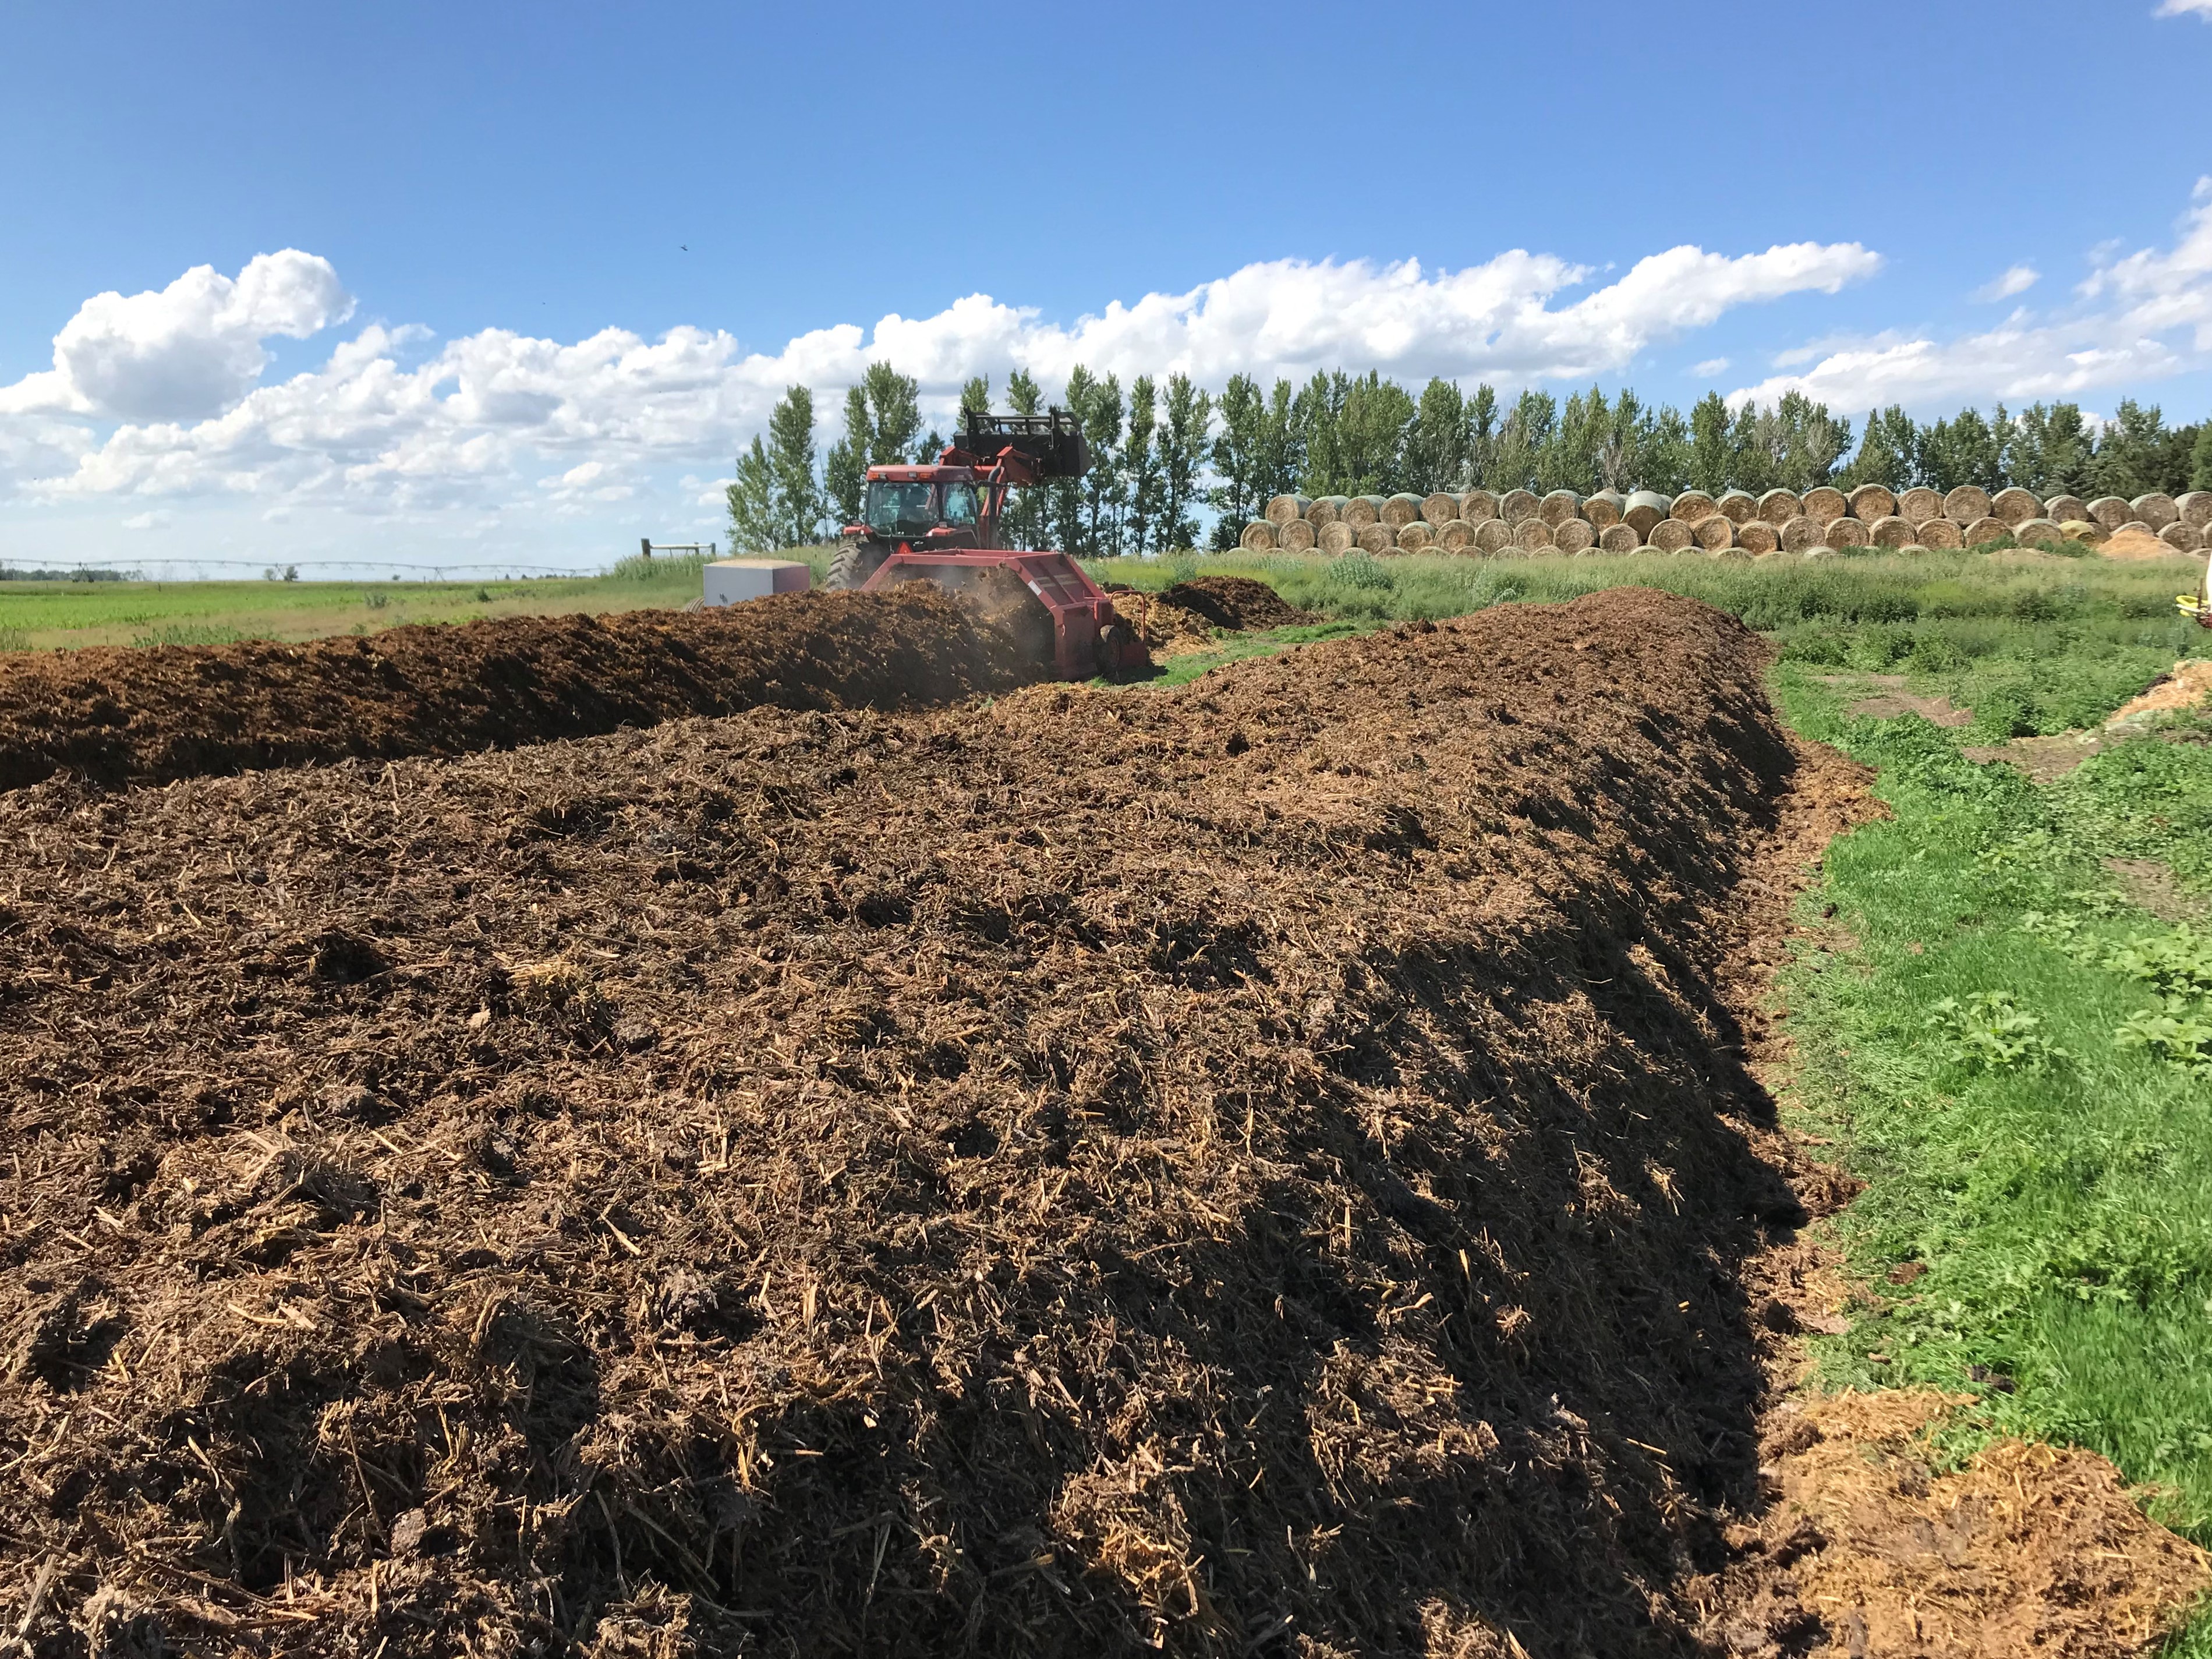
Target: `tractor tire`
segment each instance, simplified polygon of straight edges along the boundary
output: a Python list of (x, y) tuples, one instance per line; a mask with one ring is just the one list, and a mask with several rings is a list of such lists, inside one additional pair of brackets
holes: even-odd
[(1122, 672), (1121, 659), (1127, 647), (1134, 640), (1134, 635), (1127, 624), (1117, 622), (1107, 625), (1098, 632), (1097, 638), (1097, 663), (1098, 673), (1103, 678), (1115, 678)]
[(843, 546), (833, 559), (824, 586), (830, 590), (856, 590), (865, 586), (880, 567), (888, 555), (855, 542)]

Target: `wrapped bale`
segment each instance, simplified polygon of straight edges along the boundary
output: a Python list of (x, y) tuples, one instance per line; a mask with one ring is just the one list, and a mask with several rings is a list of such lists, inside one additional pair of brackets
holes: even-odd
[(1472, 524), (1500, 517), (1499, 499), (1497, 495), (1486, 489), (1478, 489), (1463, 493), (1458, 499), (1460, 518)]
[[(2090, 520), (2087, 502), (2078, 495), (2061, 495), (2051, 498), (2045, 503), (2043, 515), (2063, 526), (2069, 522)], [(2208, 496), (2208, 501), (2212, 502), (2212, 496)]]
[(1304, 517), (1279, 525), (1277, 531), (1279, 548), (1287, 551), (1307, 551), (1316, 547), (1317, 533), (1316, 526)]
[(1893, 514), (1876, 520), (1869, 526), (1869, 536), (1872, 545), (1887, 549), (1901, 549), (1916, 542), (1916, 528), (1911, 522), (1901, 516)]
[(1432, 492), (1424, 498), (1421, 506), (1421, 518), (1434, 528), (1457, 520), (1460, 514), (1459, 500), (1455, 495), (1441, 492)]
[(1691, 489), (1676, 495), (1671, 503), (1670, 516), (1693, 527), (1718, 511), (1715, 498), (1702, 491)]
[[(2180, 521), (2201, 530), (2212, 526), (2212, 491), (2193, 490), (2174, 498)], [(2049, 515), (2057, 520), (2060, 516), (2054, 509)]]
[(1939, 492), (1923, 486), (1913, 486), (1899, 493), (1897, 498), (1896, 513), (1915, 526), (1922, 525), (1942, 514), (1942, 498)]
[(1474, 546), (1479, 552), (1490, 555), (1499, 554), (1511, 544), (1513, 531), (1502, 519), (1493, 517), (1477, 523), (1475, 526)]
[(1598, 533), (1596, 527), (1583, 519), (1578, 517), (1561, 522), (1553, 531), (1555, 546), (1561, 550), (1571, 554), (1586, 552), (1595, 544)]
[(1454, 519), (1437, 527), (1436, 550), (1442, 552), (1458, 554), (1474, 550), (1476, 526), (1462, 520)]
[(1426, 551), (1434, 544), (1435, 527), (1425, 521), (1417, 519), (1397, 527), (1397, 544), (1400, 552), (1409, 553)]
[(1270, 499), (1263, 514), (1268, 521), (1280, 526), (1304, 516), (1311, 503), (1310, 498), (1294, 495), (1279, 495)]
[(1715, 499), (1717, 510), (1740, 526), (1758, 518), (1757, 498), (1747, 491), (1733, 488), (1725, 490)]
[(1421, 517), (1422, 498), (1408, 492), (1400, 492), (1386, 497), (1377, 512), (1382, 522), (1397, 528), (1419, 520)]
[(2150, 492), (2136, 496), (2130, 504), (2132, 518), (2148, 526), (2154, 533), (2178, 521), (2179, 517), (2175, 498), (2162, 492)]
[(1710, 551), (1721, 551), (1731, 549), (1735, 544), (1737, 526), (1723, 514), (1716, 511), (1698, 520), (1692, 527), (1693, 538), (1699, 546)]
[(1337, 495), (1314, 498), (1304, 516), (1317, 530), (1339, 520), (1346, 501), (1346, 497)]
[(1539, 516), (1555, 531), (1562, 525), (1581, 515), (1582, 497), (1573, 490), (1562, 489), (1549, 492), (1541, 498), (1538, 510)]
[(1737, 538), (1739, 545), (1755, 556), (1777, 552), (1781, 547), (1779, 527), (1762, 520), (1753, 520), (1737, 526)]
[(1871, 538), (1869, 527), (1862, 521), (1848, 515), (1840, 515), (1826, 523), (1823, 539), (1825, 546), (1834, 550), (1863, 548), (1870, 544)]
[(1898, 508), (1897, 497), (1887, 487), (1878, 483), (1863, 483), (1850, 492), (1847, 501), (1850, 516), (1869, 526), (1897, 514)]
[(2060, 530), (2066, 539), (2093, 547), (2100, 547), (2109, 538), (2110, 532), (2102, 526), (2091, 520), (2075, 519), (2060, 522)]
[(1549, 550), (1556, 544), (1553, 527), (1538, 516), (1523, 518), (1513, 529), (1514, 544), (1526, 553)]
[(1396, 531), (1393, 526), (1378, 521), (1362, 526), (1357, 534), (1357, 544), (1361, 550), (1373, 556), (1394, 553), (1396, 549)]
[(1317, 547), (1324, 553), (1340, 556), (1357, 547), (1357, 531), (1341, 520), (1320, 526), (1316, 532)]
[(1516, 489), (1506, 493), (1499, 499), (1498, 515), (1509, 526), (1516, 526), (1526, 520), (1537, 514), (1540, 505), (1539, 498), (1525, 489)]
[(1943, 515), (1963, 530), (1968, 526), (1990, 516), (1990, 499), (1987, 491), (1971, 484), (1962, 484), (1948, 492), (1943, 498)]
[(1678, 553), (1690, 547), (1695, 540), (1692, 526), (1670, 516), (1656, 523), (1649, 534), (1649, 545), (1656, 552)]
[(1652, 491), (1640, 489), (1631, 493), (1625, 500), (1621, 521), (1632, 526), (1641, 540), (1648, 543), (1656, 525), (1667, 518), (1671, 508), (1670, 498)]
[(1801, 513), (1784, 523), (1779, 529), (1781, 550), (1790, 553), (1808, 553), (1817, 548), (1825, 549), (1825, 523), (1814, 515)]
[(1583, 505), (1583, 516), (1598, 530), (1601, 531), (1621, 521), (1624, 499), (1617, 491), (1607, 489), (1597, 492), (1586, 499)]
[(1802, 513), (1820, 520), (1825, 525), (1847, 515), (1848, 502), (1842, 490), (1826, 485), (1819, 485), (1807, 491), (1802, 498)]
[(1340, 521), (1351, 526), (1356, 532), (1381, 521), (1380, 512), (1384, 498), (1378, 495), (1362, 495), (1347, 499), (1340, 511)]
[(2056, 545), (2066, 538), (2057, 523), (2047, 518), (2039, 515), (2027, 520), (2013, 526), (2012, 532), (2016, 544), (2023, 547), (2037, 547)]
[(2008, 525), (2015, 526), (2044, 515), (2044, 506), (2041, 501), (2029, 491), (2015, 486), (1999, 490), (1991, 498), (1990, 514)]
[(1757, 516), (1765, 522), (1779, 526), (1802, 514), (1802, 503), (1794, 492), (1778, 488), (1765, 492), (1759, 497)]
[(1987, 514), (1963, 527), (1962, 534), (1965, 545), (1969, 548), (1985, 546), (2009, 535), (2010, 527), (1993, 514)]
[(2087, 517), (2109, 532), (2116, 531), (2123, 525), (2130, 521), (2133, 516), (2130, 503), (2122, 498), (2109, 495), (2092, 500), (2087, 505)]
[(1964, 545), (1963, 532), (1958, 525), (1946, 516), (1940, 515), (1923, 521), (1916, 527), (1919, 543), (1932, 550), (1957, 550)]
[(1272, 521), (1263, 519), (1249, 522), (1240, 537), (1239, 547), (1247, 551), (1273, 551), (1279, 546), (1277, 527)]
[(2204, 531), (2184, 520), (2177, 520), (2158, 530), (2159, 538), (2179, 551), (2191, 553), (2203, 550), (2207, 543)]

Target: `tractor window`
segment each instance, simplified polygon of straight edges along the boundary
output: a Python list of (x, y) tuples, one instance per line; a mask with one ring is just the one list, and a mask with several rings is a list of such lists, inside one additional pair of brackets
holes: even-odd
[(865, 519), (870, 529), (880, 536), (916, 535), (934, 527), (939, 521), (936, 487), (927, 482), (873, 481), (868, 486)]
[(943, 520), (946, 526), (972, 526), (976, 523), (978, 514), (977, 493), (975, 485), (968, 483), (952, 483), (945, 487)]

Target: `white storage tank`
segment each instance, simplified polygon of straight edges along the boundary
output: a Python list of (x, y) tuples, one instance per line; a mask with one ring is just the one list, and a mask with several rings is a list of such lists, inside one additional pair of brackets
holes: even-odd
[(805, 562), (763, 558), (720, 560), (705, 564), (703, 574), (703, 605), (708, 607), (720, 607), (780, 593), (807, 591), (811, 586), (811, 568)]

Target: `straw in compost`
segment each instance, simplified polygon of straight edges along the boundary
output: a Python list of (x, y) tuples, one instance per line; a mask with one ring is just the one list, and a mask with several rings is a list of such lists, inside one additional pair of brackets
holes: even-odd
[(1564, 521), (1553, 530), (1554, 543), (1559, 550), (1571, 554), (1586, 551), (1595, 544), (1598, 533), (1596, 527), (1583, 519), (1577, 518)]
[(1656, 525), (1667, 518), (1671, 507), (1671, 499), (1656, 492), (1639, 489), (1632, 493), (1626, 498), (1621, 520), (1634, 528), (1640, 538), (1648, 543)]
[(1772, 553), (1779, 550), (1781, 544), (1780, 527), (1763, 520), (1753, 520), (1737, 526), (1737, 542), (1741, 547), (1755, 556)]
[(1825, 523), (1814, 515), (1801, 513), (1784, 523), (1780, 528), (1780, 544), (1783, 551), (1793, 553), (1804, 553), (1825, 546)]
[(1872, 545), (1887, 549), (1900, 549), (1916, 541), (1916, 526), (1900, 515), (1893, 514), (1875, 520), (1868, 527)]
[(1417, 519), (1399, 526), (1397, 532), (1397, 544), (1400, 552), (1416, 553), (1428, 550), (1434, 544), (1436, 532), (1434, 526), (1425, 521)]
[(2012, 533), (2017, 544), (2023, 547), (2033, 547), (2058, 544), (2065, 539), (2063, 531), (2056, 522), (2039, 515), (2022, 521), (2013, 527)]
[(1264, 516), (1279, 527), (1304, 516), (1310, 504), (1310, 499), (1297, 495), (1286, 494), (1274, 496), (1267, 502)]
[(1716, 509), (1740, 526), (1759, 517), (1757, 498), (1747, 490), (1731, 488), (1722, 492), (1715, 500)]
[(1988, 492), (1975, 485), (1962, 484), (1948, 491), (1943, 498), (1943, 514), (1963, 530), (1968, 526), (1990, 516), (1990, 498)]
[(1692, 489), (1675, 495), (1670, 505), (1670, 516), (1694, 526), (1719, 510), (1713, 496), (1703, 491)]
[(1880, 483), (1863, 483), (1849, 493), (1848, 502), (1850, 515), (1870, 526), (1881, 520), (1898, 514), (1898, 499), (1888, 488)]
[(1803, 513), (1802, 501), (1795, 493), (1785, 489), (1777, 488), (1765, 492), (1759, 496), (1758, 503), (1758, 518), (1779, 527)]
[(2038, 497), (2026, 489), (2014, 486), (2000, 489), (1990, 499), (1990, 514), (2009, 526), (2017, 526), (2044, 515), (2044, 504)]
[(1392, 526), (1376, 521), (1360, 527), (1357, 533), (1358, 545), (1361, 550), (1372, 555), (1380, 555), (1395, 552), (1397, 532)]
[(1310, 550), (1316, 544), (1316, 527), (1306, 519), (1299, 518), (1280, 524), (1278, 527), (1278, 544), (1282, 550), (1291, 551)]
[(1562, 489), (1551, 491), (1543, 496), (1539, 504), (1538, 513), (1547, 525), (1556, 530), (1559, 526), (1580, 515), (1582, 498), (1576, 491)]
[(1644, 546), (1643, 538), (1632, 526), (1624, 522), (1617, 522), (1607, 526), (1599, 532), (1598, 545), (1604, 551), (1610, 554), (1633, 554)]
[(2133, 520), (2145, 524), (2155, 532), (2177, 521), (2179, 516), (2174, 498), (2162, 492), (2149, 492), (2135, 497), (2130, 504), (2130, 515)]
[(1479, 521), (1474, 526), (1474, 546), (1477, 551), (1487, 555), (1499, 554), (1511, 545), (1514, 531), (1502, 519), (1492, 518)]
[(1954, 550), (1964, 547), (1964, 535), (1960, 526), (1947, 516), (1938, 516), (1922, 522), (1916, 529), (1920, 543), (1932, 550)]
[(1432, 526), (1439, 527), (1447, 523), (1457, 520), (1460, 515), (1459, 501), (1455, 495), (1442, 492), (1432, 492), (1423, 499), (1420, 510), (1422, 520)]
[(1471, 523), (1476, 523), (1499, 517), (1500, 498), (1492, 491), (1480, 489), (1466, 492), (1458, 498), (1461, 519)]
[(1314, 499), (1310, 504), (1305, 517), (1317, 530), (1340, 520), (1347, 499), (1340, 495)]
[(1869, 526), (1855, 518), (1844, 515), (1828, 521), (1822, 540), (1826, 547), (1838, 550), (1868, 547), (1872, 541)]
[[(2070, 521), (2087, 520), (2091, 519), (2087, 503), (2083, 498), (2071, 495), (2059, 495), (2048, 499), (2045, 503), (2042, 514), (2062, 526)], [(2207, 495), (2208, 505), (2212, 505), (2212, 495)]]
[(1583, 517), (1601, 531), (1620, 521), (1625, 500), (1619, 492), (1606, 488), (1586, 498), (1583, 504)]
[(1352, 550), (1357, 544), (1358, 530), (1340, 520), (1320, 526), (1316, 532), (1316, 545), (1321, 551), (1332, 555), (1340, 556)]
[(1506, 493), (1499, 499), (1498, 515), (1509, 526), (1516, 526), (1523, 521), (1537, 514), (1540, 504), (1538, 497), (1532, 492), (1524, 489), (1516, 489)]
[(2160, 539), (2180, 551), (2193, 552), (2202, 550), (2206, 544), (2205, 532), (2198, 527), (2179, 519), (2156, 532)]
[[(2174, 498), (2177, 512), (2181, 521), (2194, 526), (2201, 530), (2212, 526), (2212, 491), (2192, 490)], [(2051, 514), (2054, 519), (2060, 516), (2054, 509)], [(2078, 513), (2073, 516), (2084, 516)]]
[(1462, 520), (1454, 519), (1437, 528), (1436, 550), (1449, 553), (1463, 553), (1474, 549), (1477, 526)]
[(1897, 498), (1896, 513), (1917, 526), (1942, 514), (1942, 497), (1939, 492), (1925, 486), (1913, 486), (1899, 493)]
[(1963, 527), (1962, 534), (1964, 544), (1970, 548), (1986, 545), (2009, 535), (2010, 527), (1991, 514), (1975, 520)]
[(1278, 529), (1274, 522), (1263, 519), (1252, 521), (1246, 526), (1239, 538), (1240, 548), (1247, 551), (1273, 551), (1279, 544)]
[(1820, 485), (1808, 490), (1802, 497), (1802, 512), (1826, 525), (1846, 515), (1850, 507), (1843, 491), (1830, 486)]
[(2087, 504), (2087, 517), (2105, 527), (2109, 532), (2116, 531), (2133, 519), (2134, 515), (2130, 501), (2116, 496), (2108, 495), (2094, 499)]
[(1693, 544), (1695, 538), (1693, 528), (1681, 520), (1669, 517), (1660, 520), (1653, 526), (1647, 543), (1655, 552), (1679, 553)]
[(1515, 545), (1525, 553), (1553, 549), (1556, 544), (1556, 538), (1552, 526), (1537, 515), (1522, 519), (1514, 528), (1513, 538)]

